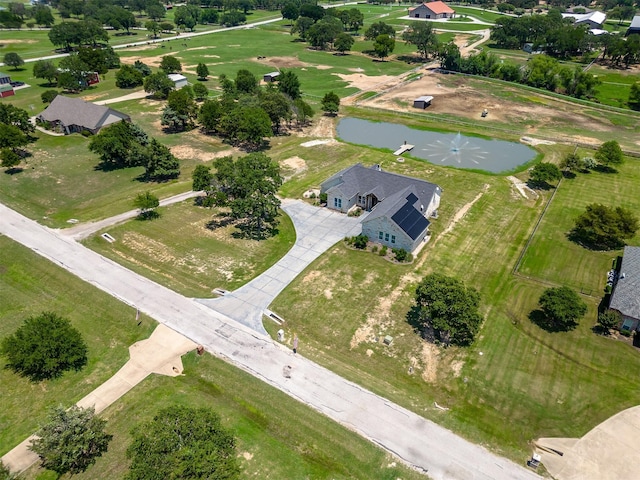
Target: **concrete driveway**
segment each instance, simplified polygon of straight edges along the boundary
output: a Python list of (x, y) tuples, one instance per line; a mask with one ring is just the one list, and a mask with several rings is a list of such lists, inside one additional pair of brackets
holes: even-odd
[(295, 278), (320, 255), (346, 236), (353, 236), (361, 233), (360, 221), (365, 217), (352, 217), (324, 208), (313, 206), (299, 200), (284, 199), (281, 207), (292, 219), (296, 233), (296, 242), (288, 253), (269, 269), (244, 286), (219, 298), (211, 299), (198, 299), (197, 301), (237, 321), (262, 334), (267, 334), (262, 322), (263, 312), (284, 289)]

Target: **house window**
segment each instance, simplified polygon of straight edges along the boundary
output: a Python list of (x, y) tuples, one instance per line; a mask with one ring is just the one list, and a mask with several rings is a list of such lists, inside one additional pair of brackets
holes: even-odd
[(358, 195), (358, 204), (362, 204), (362, 200), (364, 198), (360, 195)]
[(334, 207), (337, 208), (341, 208), (342, 206), (342, 202), (341, 198), (336, 198), (338, 197), (334, 198)]
[(391, 243), (394, 244), (396, 243), (396, 237), (397, 236), (393, 235), (391, 237)]
[(383, 233), (381, 230), (379, 233), (379, 239), (382, 240), (383, 238)]
[(420, 17), (419, 13), (415, 13), (417, 14), (414, 14), (415, 19), (416, 18), (420, 18)]
[(389, 239), (389, 233), (385, 233), (385, 241), (387, 241), (388, 243)]

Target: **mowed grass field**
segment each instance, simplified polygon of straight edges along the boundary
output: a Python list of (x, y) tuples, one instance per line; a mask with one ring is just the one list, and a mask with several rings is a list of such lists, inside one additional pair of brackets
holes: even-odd
[(154, 322), (143, 315), (139, 327), (135, 319), (136, 311), (5, 237), (0, 236), (0, 332), (0, 339), (12, 334), (27, 317), (46, 311), (52, 311), (70, 320), (74, 327), (80, 331), (88, 346), (88, 364), (79, 372), (67, 372), (59, 379), (37, 383), (33, 383), (5, 368), (0, 368), (0, 403), (3, 407), (0, 411), (0, 457), (34, 432), (40, 422), (44, 421), (47, 409), (59, 404), (70, 405), (78, 401), (113, 375), (128, 360), (128, 347), (137, 341), (148, 337), (154, 327)]
[[(519, 271), (522, 275), (534, 277), (558, 285), (566, 285), (594, 296), (601, 296), (606, 280), (606, 274), (610, 270), (612, 261), (616, 256), (621, 255), (622, 250), (599, 252), (590, 251), (570, 241), (566, 236), (574, 226), (576, 218), (583, 213), (587, 204), (599, 203), (612, 207), (620, 206), (637, 212), (640, 207), (640, 197), (637, 192), (640, 184), (640, 161), (628, 158), (616, 174), (595, 172), (585, 174), (579, 173), (575, 178), (563, 180), (550, 207), (547, 211), (533, 240), (524, 257)], [(640, 235), (627, 243), (634, 245), (640, 244)], [(586, 152), (580, 152), (584, 157)]]
[(158, 209), (161, 218), (150, 221), (132, 220), (122, 225), (104, 230), (118, 240), (110, 244), (97, 235), (85, 241), (85, 245), (139, 273), (160, 283), (188, 297), (210, 297), (212, 288), (236, 289), (270, 267), (290, 249), (295, 241), (295, 233), (292, 222), (286, 214), (281, 215), (278, 235), (263, 241), (235, 239), (232, 235), (236, 230), (233, 224), (211, 229), (207, 227), (208, 222), (225, 220), (220, 215), (220, 210), (194, 206), (193, 200)]
[[(528, 456), (530, 441), (542, 436), (578, 437), (614, 413), (636, 404), (640, 381), (627, 374), (640, 366), (640, 356), (630, 345), (593, 334), (599, 298), (584, 297), (590, 310), (576, 330), (565, 333), (546, 333), (529, 320), (529, 313), (537, 308), (537, 300), (546, 285), (510, 273), (550, 192), (546, 192), (537, 200), (524, 200), (505, 177), (478, 175), (407, 160), (402, 165), (387, 163), (386, 169), (421, 177), (443, 186), (442, 208), (438, 220), (433, 222), (433, 238), (413, 265), (392, 265), (373, 254), (353, 251), (339, 244), (316, 261), (277, 298), (270, 308), (286, 319), (286, 331), (299, 335), (301, 353), (359, 383), (474, 440), (521, 462)], [(472, 348), (440, 350), (421, 341), (405, 320), (418, 280), (431, 271), (455, 276), (481, 292), (485, 324)], [(589, 272), (599, 269), (600, 257), (585, 251), (583, 259), (572, 266), (571, 256), (555, 251), (553, 242), (547, 243), (545, 253), (550, 258), (559, 258), (569, 279), (575, 270)], [(440, 235), (459, 209), (483, 193), (446, 235)], [(572, 189), (566, 194), (584, 199), (587, 190)], [(395, 338), (389, 348), (380, 343), (386, 334)], [(576, 201), (555, 197), (557, 208)], [(434, 402), (451, 410), (444, 412), (435, 407)], [(640, 171), (637, 163), (628, 166)]]
[[(125, 452), (131, 441), (130, 431), (138, 423), (150, 420), (162, 408), (175, 404), (212, 408), (222, 416), (223, 422), (236, 436), (244, 478), (250, 478), (415, 479), (423, 478), (368, 441), (246, 373), (207, 354), (201, 358), (192, 353), (184, 358), (185, 376), (173, 378), (152, 375), (101, 414), (108, 420), (107, 431), (114, 436), (107, 453), (83, 474), (75, 477), (82, 479), (123, 479), (129, 467)], [(61, 404), (67, 406), (76, 402), (112, 376), (128, 360), (128, 347), (135, 342), (148, 337), (157, 324), (143, 315), (139, 326), (135, 318), (135, 311), (5, 237), (0, 236), (0, 334), (0, 338), (13, 333), (27, 316), (49, 310), (68, 318), (81, 332), (89, 348), (89, 364), (80, 372), (67, 372), (60, 379), (33, 384), (4, 368), (0, 369), (0, 405), (0, 455), (5, 454), (37, 430), (39, 424), (45, 421), (48, 408)], [(35, 466), (20, 478), (55, 478)]]

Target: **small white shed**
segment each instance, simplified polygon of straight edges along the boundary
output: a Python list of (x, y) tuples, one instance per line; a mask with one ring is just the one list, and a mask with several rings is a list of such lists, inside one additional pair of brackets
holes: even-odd
[(187, 86), (188, 82), (186, 77), (180, 74), (169, 74), (168, 76), (170, 80), (174, 83), (176, 89), (179, 89), (185, 86)]
[(277, 81), (280, 74), (279, 70), (274, 72), (271, 72), (264, 75), (263, 78), (264, 82), (268, 83)]

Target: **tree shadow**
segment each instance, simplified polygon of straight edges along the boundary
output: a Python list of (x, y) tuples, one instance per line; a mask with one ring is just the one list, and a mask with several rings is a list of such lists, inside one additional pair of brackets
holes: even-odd
[(541, 182), (537, 182), (530, 179), (527, 182), (527, 186), (532, 189), (537, 190), (542, 190), (546, 191), (550, 190), (554, 187), (548, 183), (543, 181)]
[(422, 57), (417, 56), (413, 55), (398, 55), (400, 56), (396, 56), (397, 60), (404, 62), (408, 64), (412, 64), (425, 63), (426, 60)]
[(213, 231), (219, 228), (223, 228), (233, 224), (235, 220), (226, 213), (218, 213), (214, 218), (207, 222), (205, 225), (206, 228)]
[(406, 315), (406, 320), (409, 325), (413, 328), (415, 333), (419, 333), (422, 334), (423, 329), (423, 325), (420, 314), (420, 309), (417, 305), (413, 305)]
[(568, 170), (566, 170), (562, 172), (562, 174), (565, 179), (575, 179), (577, 175), (573, 172)]
[(542, 329), (550, 333), (563, 332), (569, 331), (574, 329), (578, 324), (574, 322), (568, 325), (559, 325), (555, 323), (545, 315), (543, 311), (539, 309), (535, 309), (530, 312), (528, 316), (531, 322), (535, 324)]
[(592, 169), (595, 171), (605, 174), (614, 174), (618, 173), (618, 170), (612, 167), (607, 165), (598, 164)]
[(4, 173), (12, 176), (20, 173), (24, 171), (25, 170), (21, 167), (13, 167), (6, 169)]
[(149, 211), (140, 212), (136, 218), (136, 220), (141, 221), (147, 221), (156, 219), (160, 217), (160, 213), (155, 210), (147, 210)]
[(593, 251), (607, 251), (619, 249), (625, 246), (624, 242), (613, 238), (609, 239), (609, 243), (604, 243), (598, 242), (591, 238), (580, 229), (574, 228), (566, 234), (566, 238), (570, 241), (586, 249)]

